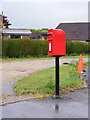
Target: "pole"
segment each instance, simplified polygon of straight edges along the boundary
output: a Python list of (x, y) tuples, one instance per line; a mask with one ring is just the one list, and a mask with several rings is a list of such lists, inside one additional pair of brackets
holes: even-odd
[(55, 57), (55, 61), (56, 71), (56, 97), (59, 97), (59, 57), (57, 57), (59, 56)]

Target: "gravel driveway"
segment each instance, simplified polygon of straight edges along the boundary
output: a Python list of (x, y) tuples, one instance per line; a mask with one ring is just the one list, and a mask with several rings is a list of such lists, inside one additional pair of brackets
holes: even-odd
[[(42, 60), (38, 59), (40, 60), (27, 60), (19, 61), (5, 62), (1, 62), (0, 60), (0, 88), (3, 88), (1, 89), (0, 90), (0, 96), (3, 95), (3, 96), (6, 95), (14, 95), (15, 93), (14, 88), (13, 90), (13, 86), (17, 81), (18, 80), (25, 76), (27, 76), (34, 73), (35, 72), (39, 70), (40, 70), (52, 67), (55, 65), (55, 60), (53, 59), (46, 59)], [(64, 65), (62, 64), (66, 62), (69, 63), (72, 61), (79, 60), (77, 59), (60, 59), (60, 65)], [(86, 58), (82, 60), (86, 61), (85, 62), (89, 60)]]

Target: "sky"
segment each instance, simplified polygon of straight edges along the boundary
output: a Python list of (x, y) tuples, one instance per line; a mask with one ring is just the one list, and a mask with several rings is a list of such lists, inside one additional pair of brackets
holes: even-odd
[(13, 28), (32, 28), (36, 29), (43, 28), (53, 28), (57, 27), (57, 25), (61, 23), (74, 22), (87, 22), (88, 20), (88, 1), (86, 0), (82, 0), (82, 3), (81, 0), (78, 0), (78, 2), (73, 2), (70, 0), (66, 2), (67, 1), (63, 0), (63, 2), (59, 0), (60, 1), (56, 0), (42, 0), (42, 3), (40, 0), (36, 0), (38, 1), (36, 3), (35, 0), (22, 0), (24, 1), (18, 0), (12, 0), (12, 3), (11, 0), (3, 0), (2, 5), (0, 5), (0, 11), (3, 10), (4, 14), (7, 15), (8, 18), (12, 25), (10, 26)]

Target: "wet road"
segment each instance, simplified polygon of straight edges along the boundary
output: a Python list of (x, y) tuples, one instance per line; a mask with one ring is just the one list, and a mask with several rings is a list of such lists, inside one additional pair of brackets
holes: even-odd
[(86, 73), (86, 79), (89, 86), (90, 86), (90, 67), (88, 67), (87, 66), (86, 71), (85, 75)]
[(45, 117), (50, 118), (88, 118), (88, 90), (86, 89), (81, 89), (83, 90), (79, 90), (75, 92), (70, 93), (67, 95), (65, 95), (63, 99), (55, 99), (57, 100), (50, 98), (52, 99), (47, 99), (36, 101), (28, 101), (11, 104), (9, 104), (7, 105), (2, 107), (2, 115), (4, 119), (4, 117), (7, 118), (47, 118)]

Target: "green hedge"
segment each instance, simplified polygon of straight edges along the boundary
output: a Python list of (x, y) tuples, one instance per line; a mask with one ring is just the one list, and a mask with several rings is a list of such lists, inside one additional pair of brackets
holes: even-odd
[[(47, 39), (46, 41), (36, 40), (22, 40), (12, 39), (10, 40), (3, 40), (2, 43), (2, 56), (5, 57), (10, 57), (8, 58), (17, 57), (15, 58), (24, 57), (31, 56), (36, 57), (47, 56)], [(90, 45), (89, 43), (83, 42), (77, 42), (67, 41), (66, 44), (67, 48), (66, 46), (66, 53), (70, 55), (70, 54), (75, 55), (77, 55), (81, 53), (87, 54), (90, 53), (90, 49), (88, 49)]]
[(3, 40), (2, 43), (2, 56), (5, 57), (10, 57), (8, 58), (17, 57), (15, 58), (23, 57), (32, 56), (36, 57), (37, 56), (38, 57), (47, 55), (47, 41), (33, 40), (17, 40), (13, 39), (15, 40)]
[(79, 42), (67, 41), (66, 47), (67, 45), (66, 49), (66, 53), (70, 55), (70, 54), (77, 55), (82, 54), (80, 53), (89, 54), (90, 52), (89, 48), (90, 44), (90, 43), (84, 42)]

